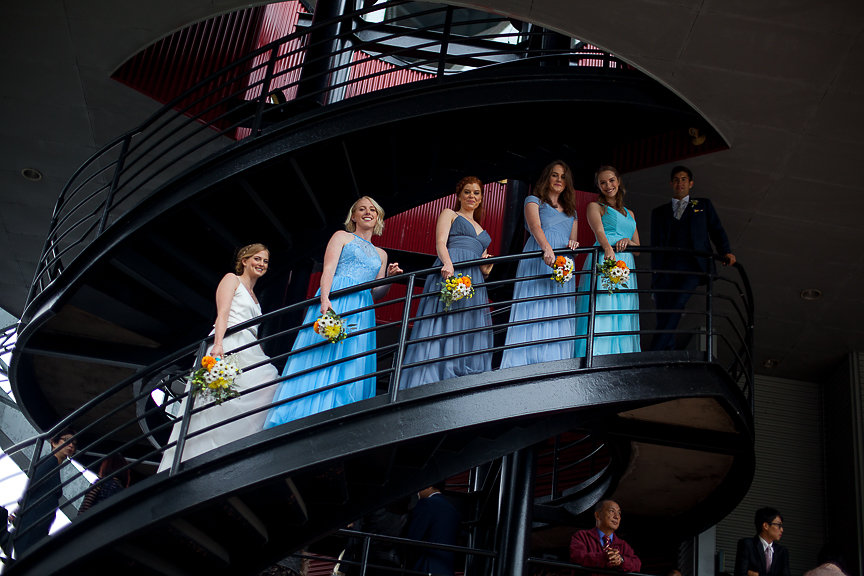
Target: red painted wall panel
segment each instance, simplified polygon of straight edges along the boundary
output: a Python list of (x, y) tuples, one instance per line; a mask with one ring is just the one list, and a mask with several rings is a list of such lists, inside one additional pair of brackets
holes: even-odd
[[(128, 60), (111, 77), (165, 104), (219, 69), (249, 53), (255, 45), (255, 40), (265, 9), (261, 8), (251, 8), (222, 15), (191, 25), (168, 36), (146, 48)], [(191, 104), (194, 98), (187, 100), (181, 107), (190, 106), (185, 112), (189, 116), (201, 115), (203, 119), (215, 118), (226, 110), (224, 106), (209, 107), (231, 94), (243, 88), (231, 79), (245, 73), (239, 68), (230, 75), (220, 79), (224, 85), (199, 102)]]
[[(146, 48), (128, 60), (111, 77), (165, 104), (220, 69), (270, 42), (294, 32), (299, 13), (305, 11), (298, 0), (293, 0), (221, 15), (189, 26), (170, 35)], [(217, 85), (220, 86), (200, 102), (192, 103), (196, 98), (191, 97), (178, 106), (189, 116), (200, 116), (203, 121), (213, 121), (227, 111), (227, 106), (216, 103), (234, 93), (238, 99), (252, 100), (261, 93), (261, 85), (252, 85), (262, 80), (266, 72), (266, 68), (253, 69), (266, 61), (267, 57), (263, 55), (215, 80), (202, 90), (202, 95)], [(297, 81), (303, 51), (294, 51), (301, 46), (301, 39), (280, 46), (279, 55), (291, 55), (277, 61), (274, 71), (274, 79), (269, 91)], [(239, 128), (233, 135), (238, 139), (248, 135), (249, 129)], [(294, 88), (284, 90), (287, 100), (294, 97)], [(214, 121), (216, 129), (228, 126), (229, 122)]]
[[(278, 46), (277, 56), (267, 94), (280, 90), (285, 100), (292, 100), (296, 95), (297, 86), (305, 53), (302, 49), (305, 41), (305, 35)], [(258, 49), (295, 31), (299, 15), (306, 11), (298, 0), (266, 5), (256, 41), (253, 50)], [(249, 88), (243, 99), (253, 100), (261, 94), (266, 72), (266, 65), (272, 54), (266, 51), (253, 59), (248, 84)], [(238, 128), (235, 135), (237, 140), (247, 137), (252, 131), (248, 128)]]
[[(439, 215), (443, 209), (455, 207), (456, 193), (443, 197), (386, 219), (384, 234), (374, 242), (382, 248), (390, 248), (435, 255), (435, 226)], [(501, 231), (504, 219), (504, 211), (506, 204), (506, 183), (494, 182), (484, 186), (485, 213), (483, 226), (489, 233), (492, 239), (489, 250), (493, 254), (498, 255), (502, 244)]]
[(351, 82), (346, 88), (346, 98), (368, 93), (385, 88), (409, 83), (434, 77), (434, 75), (410, 70), (400, 69), (386, 62), (380, 61), (361, 51), (355, 51), (352, 56), (352, 65), (350, 71), (350, 78)]

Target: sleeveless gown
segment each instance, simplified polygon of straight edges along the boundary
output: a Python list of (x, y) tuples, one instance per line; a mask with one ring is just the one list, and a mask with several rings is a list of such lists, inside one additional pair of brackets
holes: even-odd
[[(638, 311), (639, 305), (638, 294), (629, 290), (637, 290), (637, 276), (632, 272), (635, 264), (633, 254), (629, 252), (616, 253), (616, 259), (623, 260), (631, 271), (627, 284), (627, 289), (610, 294), (602, 287), (601, 280), (598, 275), (595, 292), (596, 300), (596, 311), (626, 311), (630, 313), (614, 314), (597, 314), (595, 318), (595, 333), (593, 355), (598, 355), (637, 352), (641, 351), (639, 334), (614, 336), (597, 336), (603, 333), (623, 331), (639, 331), (640, 327)], [(601, 218), (606, 236), (612, 246), (620, 239), (632, 237), (636, 229), (636, 223), (630, 211), (625, 209), (626, 215), (608, 207)], [(582, 270), (587, 272), (580, 277), (579, 292), (587, 292), (590, 279), (590, 271), (594, 265), (592, 256), (588, 255)], [(579, 296), (577, 304), (577, 313), (584, 313), (589, 311), (589, 300), (587, 294)], [(577, 321), (576, 334), (581, 335), (587, 334), (588, 317), (579, 317)], [(586, 351), (586, 339), (576, 340), (575, 357), (585, 356)], [(600, 246), (596, 241), (594, 246)]]
[[(235, 380), (235, 388), (240, 392), (268, 381), (275, 381), (278, 377), (278, 370), (269, 362), (269, 358), (257, 344), (232, 354), (232, 350), (258, 340), (256, 325), (227, 336), (223, 339), (223, 349), (234, 358), (243, 371)], [(260, 411), (256, 413), (188, 439), (185, 444), (182, 457), (183, 461), (246, 436), (260, 431), (267, 411)], [(188, 434), (238, 415), (265, 406), (271, 402), (274, 386), (268, 386), (257, 391), (227, 400), (220, 405), (211, 402), (207, 409), (191, 416)], [(237, 284), (229, 310), (227, 326), (231, 327), (261, 315), (261, 308), (241, 282)], [(164, 452), (158, 471), (170, 468), (174, 457), (174, 447)], [(180, 427), (179, 421), (173, 428), (169, 441), (174, 441), (179, 437)], [(247, 372), (246, 367), (260, 362), (268, 362)], [(204, 401), (200, 397), (195, 399), (194, 408), (200, 407)], [(180, 414), (184, 413), (186, 400), (180, 404)]]
[[(283, 376), (289, 376), (306, 369), (376, 349), (376, 335), (374, 331), (358, 335), (352, 333), (375, 327), (375, 311), (370, 309), (355, 314), (351, 311), (370, 306), (374, 303), (369, 289), (331, 299), (332, 309), (348, 323), (348, 337), (337, 343), (325, 342), (323, 337), (315, 333), (311, 326), (300, 331), (291, 350), (299, 350), (315, 344), (320, 345), (290, 356), (283, 371)], [(348, 383), (342, 386), (307, 396), (273, 408), (267, 414), (264, 427), (269, 428), (330, 409), (374, 396), (376, 389), (376, 378), (370, 377)], [(276, 402), (338, 382), (376, 372), (376, 355), (372, 353), (355, 359), (346, 361), (285, 380), (280, 385), (273, 398)], [(374, 280), (382, 265), (378, 252), (370, 242), (355, 235), (342, 249), (334, 276), (331, 292)], [(314, 304), (307, 309), (303, 322), (310, 325), (321, 315), (320, 304)]]
[[(436, 339), (408, 346), (403, 364), (407, 364), (464, 352), (484, 350), (492, 347), (492, 331), (488, 330), (450, 336), (445, 335), (476, 327), (491, 326), (491, 317), (488, 307), (465, 311), (459, 311), (467, 307), (488, 304), (488, 299), (480, 266), (460, 267), (456, 263), (480, 258), (491, 242), (491, 238), (485, 230), (478, 234), (471, 222), (458, 214), (451, 227), (447, 242), (447, 248), (456, 273), (470, 276), (476, 294), (471, 298), (464, 298), (453, 303), (449, 311), (442, 316), (423, 319), (422, 316), (444, 311), (444, 306), (437, 294), (441, 289), (442, 278), (439, 272), (429, 274), (425, 281), (423, 294), (433, 294), (420, 300), (410, 340), (441, 335)], [(399, 388), (405, 389), (460, 376), (491, 370), (491, 352), (435, 362), (405, 369), (402, 373)], [(437, 258), (435, 265), (440, 267), (441, 261)]]
[[(575, 278), (564, 284), (551, 280), (552, 270), (541, 257), (519, 261), (516, 277), (523, 278), (544, 275), (539, 279), (516, 281), (514, 290), (513, 300), (560, 294), (559, 298), (513, 303), (510, 314), (510, 322), (533, 320), (538, 322), (508, 327), (506, 345), (573, 336), (575, 332), (575, 297), (576, 283)], [(503, 352), (501, 368), (506, 368), (569, 358), (573, 358), (573, 339), (508, 349)], [(525, 201), (525, 207), (530, 203), (538, 204), (541, 228), (553, 249), (567, 248), (575, 218), (562, 213), (548, 204), (542, 202), (535, 196), (528, 196)], [(540, 246), (530, 234), (522, 253), (540, 250)], [(567, 319), (549, 321), (544, 319), (569, 314)]]

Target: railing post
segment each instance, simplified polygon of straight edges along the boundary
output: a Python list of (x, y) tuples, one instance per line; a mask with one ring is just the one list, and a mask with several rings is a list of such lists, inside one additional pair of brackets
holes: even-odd
[[(173, 461), (169, 472), (169, 476), (175, 475), (180, 464), (185, 443), (194, 402), (195, 395), (191, 384), (189, 384), (189, 390), (187, 393), (185, 407), (180, 427), (180, 431), (175, 449)], [(203, 340), (199, 347), (194, 367), (198, 367), (206, 351), (207, 340)]]
[[(295, 101), (310, 99), (322, 106), (338, 101), (339, 97), (331, 92), (332, 86), (337, 84), (342, 80), (335, 78), (332, 71), (335, 66), (334, 55), (342, 49), (343, 43), (340, 37), (345, 24), (348, 4), (348, 0), (332, 0), (334, 1), (317, 3), (313, 16), (312, 28), (307, 37), (307, 47), (305, 56), (297, 86)], [(347, 76), (350, 68), (346, 68), (335, 74)], [(347, 25), (351, 25), (350, 15)]]
[(593, 363), (593, 348), (596, 308), (596, 294), (597, 272), (597, 266), (599, 254), (599, 248), (595, 247), (591, 256), (592, 260), (592, 264), (590, 272), (589, 296), (589, 314), (586, 332), (586, 368), (592, 367)]
[(530, 446), (505, 456), (502, 468), (502, 490), (504, 506), (503, 515), (503, 529), (500, 540), (499, 557), (495, 573), (499, 576), (524, 574), (529, 546), (529, 539), (531, 527), (534, 490), (535, 448)]
[(28, 481), (27, 486), (23, 494), (18, 503), (19, 505), (17, 513), (16, 511), (18, 530), (10, 533), (10, 546), (14, 548), (14, 542), (20, 528), (22, 516), (26, 513), (31, 490), (30, 489), (30, 482), (34, 475), (37, 463), (41, 457), (41, 454), (44, 447), (45, 440), (41, 435), (36, 442), (31, 460), (27, 472)]
[(710, 363), (713, 359), (713, 350), (714, 340), (713, 331), (714, 321), (713, 317), (714, 313), (713, 308), (713, 296), (714, 278), (716, 271), (716, 264), (713, 258), (709, 258), (708, 274), (706, 290), (706, 355), (705, 360)]
[(556, 435), (554, 439), (553, 446), (551, 480), (551, 499), (557, 499), (560, 495), (558, 488), (559, 466), (560, 435)]
[(119, 182), (120, 175), (123, 169), (125, 162), (125, 158), (128, 151), (131, 139), (131, 135), (127, 135), (123, 140), (123, 142), (120, 153), (114, 172), (108, 194), (105, 200), (104, 209), (95, 235), (99, 236), (104, 230), (107, 224), (108, 217), (116, 190)]
[(272, 81), (275, 64), (278, 54), (278, 50), (276, 46), (271, 51), (266, 70), (264, 80), (261, 86), (261, 92), (256, 110), (255, 115), (250, 133), (256, 136), (260, 134), (262, 120), (263, 110), (267, 103), (268, 98), (270, 94), (270, 88)]
[(367, 568), (369, 560), (369, 556), (371, 545), (371, 537), (367, 535), (368, 536), (364, 536), (364, 541), (361, 559), (360, 571), (359, 576), (366, 576), (367, 572)]
[(452, 26), (453, 10), (453, 6), (447, 5), (446, 12), (438, 63), (437, 72), (437, 76), (438, 80), (443, 79), (445, 71), (449, 45), (449, 40)]
[(415, 274), (411, 274), (408, 278), (406, 297), (398, 343), (394, 359), (395, 369), (391, 379), (390, 390), (390, 402), (395, 402), (397, 398), (397, 394), (401, 375), (402, 365), (406, 344), (408, 323), (409, 323), (415, 277)]

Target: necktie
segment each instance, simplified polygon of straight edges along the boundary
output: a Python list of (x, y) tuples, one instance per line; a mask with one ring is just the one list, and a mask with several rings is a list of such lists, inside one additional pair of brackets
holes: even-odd
[(676, 220), (680, 220), (689, 202), (683, 200), (679, 200), (674, 213), (674, 217)]
[(603, 546), (604, 548), (610, 545), (610, 538), (607, 536), (603, 536), (602, 541)]
[(765, 550), (765, 556), (766, 572), (770, 572), (771, 567), (772, 563), (773, 551), (773, 546), (768, 546)]

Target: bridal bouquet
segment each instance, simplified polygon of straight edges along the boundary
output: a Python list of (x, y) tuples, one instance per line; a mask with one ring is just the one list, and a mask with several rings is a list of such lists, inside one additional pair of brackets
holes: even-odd
[(196, 395), (200, 394), (211, 399), (219, 404), (226, 400), (238, 396), (239, 392), (234, 387), (234, 380), (242, 371), (228, 354), (221, 358), (215, 358), (211, 356), (203, 356), (201, 363), (201, 367), (193, 371), (189, 378), (190, 387)]
[(348, 326), (345, 321), (330, 308), (329, 308), (326, 313), (317, 319), (313, 325), (314, 332), (329, 340), (332, 343), (336, 343), (347, 337), (347, 330)]
[(440, 292), (440, 299), (444, 304), (445, 311), (449, 309), (454, 302), (466, 297), (471, 298), (474, 294), (471, 277), (460, 273), (452, 276), (443, 282)]
[(630, 271), (625, 262), (621, 260), (616, 261), (611, 259), (606, 259), (596, 265), (601, 276), (601, 281), (603, 288), (607, 290), (611, 294), (623, 288), (627, 288), (627, 281), (629, 277)]
[(561, 284), (565, 283), (572, 279), (575, 267), (574, 261), (568, 257), (559, 255), (552, 266), (553, 272), (551, 279)]

